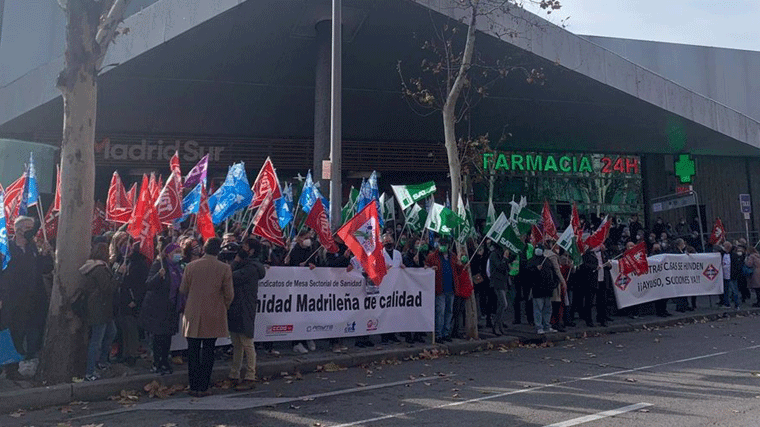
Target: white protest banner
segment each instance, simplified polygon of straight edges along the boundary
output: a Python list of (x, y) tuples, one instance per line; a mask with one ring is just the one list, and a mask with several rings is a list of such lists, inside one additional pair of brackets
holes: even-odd
[(409, 268), (390, 268), (379, 287), (379, 294), (366, 295), (364, 277), (357, 271), (346, 272), (344, 268), (317, 268), (312, 270), (304, 267), (272, 267), (267, 270), (265, 278), (259, 281), (257, 312), (255, 322), (254, 341), (280, 341), (334, 338), (401, 332), (428, 332), (434, 330), (435, 283), (435, 273), (432, 269)]
[(612, 277), (618, 309), (634, 305), (663, 299), (687, 296), (714, 295), (723, 293), (723, 280), (721, 256), (718, 252), (708, 254), (664, 254), (648, 257), (649, 270), (647, 274), (638, 276), (633, 274), (625, 275), (620, 274), (619, 263), (612, 260)]

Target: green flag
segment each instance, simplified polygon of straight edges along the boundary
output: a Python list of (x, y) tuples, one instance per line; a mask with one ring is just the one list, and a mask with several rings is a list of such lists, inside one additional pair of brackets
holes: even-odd
[(434, 182), (430, 181), (422, 184), (406, 185), (392, 185), (391, 187), (399, 202), (399, 205), (403, 211), (409, 208), (414, 203), (432, 194), (437, 190)]
[(467, 221), (469, 224), (471, 228), (470, 234), (473, 238), (477, 236), (477, 232), (475, 228), (475, 223), (473, 214), (469, 204), (469, 200), (468, 200), (465, 206), (465, 210)]
[(413, 232), (418, 232), (424, 229), (426, 223), (427, 217), (427, 212), (420, 207), (418, 203), (414, 203), (411, 208), (405, 211), (405, 219), (408, 226)]
[(342, 224), (344, 224), (351, 218), (355, 215), (356, 211), (356, 202), (359, 195), (359, 191), (352, 186), (349, 194), (349, 198), (347, 202), (342, 209), (341, 214), (342, 220)]
[(383, 221), (387, 222), (388, 221), (395, 221), (396, 217), (395, 216), (395, 205), (393, 197), (388, 197), (384, 192), (380, 198), (380, 203), (382, 207), (382, 211)]
[(502, 234), (509, 225), (509, 222), (505, 214), (502, 212), (499, 216), (488, 229), (486, 236), (488, 238), (497, 243)]
[(496, 241), (498, 244), (514, 253), (519, 253), (525, 250), (525, 244), (515, 230), (516, 228), (508, 225)]
[(425, 228), (442, 235), (452, 235), (457, 228), (461, 220), (452, 210), (440, 204), (434, 203), (428, 215)]
[(467, 208), (464, 204), (460, 195), (458, 199), (457, 209), (456, 213), (460, 221), (455, 233), (455, 238), (459, 244), (465, 244), (466, 240), (472, 235), (473, 229), (473, 223), (469, 220), (471, 219), (471, 215), (468, 216)]
[(560, 236), (556, 244), (567, 252), (570, 257), (573, 261), (573, 265), (580, 265), (581, 261), (581, 256), (578, 247), (577, 242), (577, 238), (573, 230), (573, 229), (571, 224)]
[(491, 229), (492, 226), (496, 220), (496, 213), (494, 205), (492, 200), (489, 200), (489, 204), (485, 223), (484, 231), (486, 232)]
[(541, 219), (541, 215), (530, 210), (525, 208), (522, 208), (517, 212), (515, 220), (516, 226), (518, 230), (518, 234), (524, 235), (530, 232), (533, 225), (537, 225)]

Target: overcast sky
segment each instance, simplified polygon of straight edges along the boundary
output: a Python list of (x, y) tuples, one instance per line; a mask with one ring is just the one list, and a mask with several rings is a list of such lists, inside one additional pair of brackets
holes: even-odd
[(566, 28), (573, 33), (659, 41), (760, 51), (760, 0), (561, 0), (562, 9), (552, 14), (551, 22), (558, 23), (560, 18), (568, 17)]

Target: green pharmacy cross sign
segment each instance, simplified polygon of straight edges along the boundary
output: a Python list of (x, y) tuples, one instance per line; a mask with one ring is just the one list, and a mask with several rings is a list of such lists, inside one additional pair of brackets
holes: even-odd
[(688, 154), (681, 154), (678, 159), (674, 164), (675, 174), (679, 179), (681, 184), (692, 183), (692, 178), (696, 173), (696, 169), (694, 160), (692, 160)]

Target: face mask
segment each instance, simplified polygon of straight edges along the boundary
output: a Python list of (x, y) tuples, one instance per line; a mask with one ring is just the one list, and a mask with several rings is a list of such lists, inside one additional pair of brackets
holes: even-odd
[(26, 240), (31, 240), (34, 236), (34, 230), (28, 230), (24, 232), (23, 235)]
[(738, 256), (744, 255), (743, 254), (743, 252), (742, 251), (738, 251), (736, 252)]
[(448, 246), (446, 245), (439, 245), (439, 250), (442, 252), (446, 252), (448, 250)]
[(175, 263), (177, 263), (181, 261), (182, 259), (182, 254), (181, 254), (177, 253), (179, 254), (174, 254), (172, 257), (172, 261)]
[(407, 242), (406, 240), (402, 239), (400, 241), (400, 245), (403, 246), (405, 246)]
[(466, 256), (462, 256), (461, 259), (460, 259), (463, 264), (467, 264), (469, 262), (469, 258)]
[(420, 244), (419, 250), (422, 251), (427, 251), (428, 249), (428, 245), (426, 244), (422, 244), (421, 246)]
[(387, 243), (383, 246), (388, 250), (393, 249), (393, 244), (391, 243)]
[(310, 247), (312, 244), (312, 243), (311, 239), (304, 239), (302, 242), (302, 246), (306, 247)]

